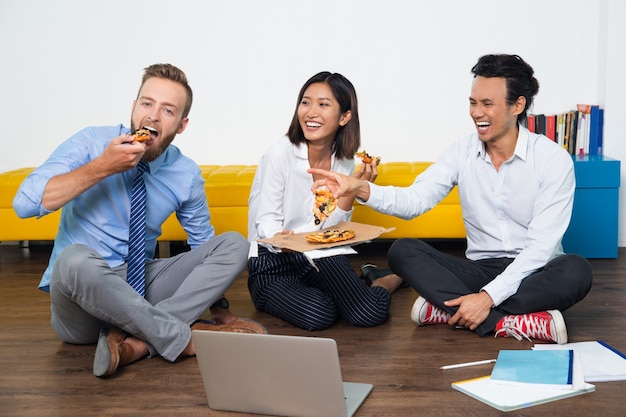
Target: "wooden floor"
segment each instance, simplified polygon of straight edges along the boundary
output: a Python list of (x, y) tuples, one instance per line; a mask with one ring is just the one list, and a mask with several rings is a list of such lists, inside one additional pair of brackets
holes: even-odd
[[(23, 249), (16, 245), (2, 244), (0, 248), (0, 416), (64, 416), (238, 416), (242, 414), (213, 411), (208, 407), (195, 357), (171, 364), (159, 358), (147, 359), (123, 368), (113, 378), (101, 379), (92, 375), (93, 345), (77, 346), (60, 342), (49, 325), (49, 296), (36, 288), (52, 248), (42, 244)], [(410, 289), (403, 289), (393, 295), (391, 314), (388, 322), (375, 328), (355, 328), (340, 322), (330, 330), (314, 333), (303, 331), (255, 310), (248, 295), (245, 272), (227, 294), (234, 313), (260, 321), (274, 334), (320, 336), (334, 338), (338, 344), (344, 380), (373, 383), (373, 391), (357, 413), (357, 417), (384, 416), (624, 416), (626, 381), (596, 383), (596, 392), (508, 413), (502, 413), (451, 388), (451, 382), (490, 374), (492, 365), (488, 365), (444, 371), (438, 369), (441, 365), (496, 357), (500, 349), (529, 349), (533, 344), (509, 338), (478, 337), (473, 332), (452, 329), (444, 325), (417, 327), (409, 320), (409, 311), (417, 295)], [(603, 340), (626, 353), (626, 250), (620, 250), (621, 258), (616, 260), (593, 260), (594, 286), (585, 300), (564, 313), (571, 341)], [(350, 257), (356, 270), (361, 262), (374, 260), (385, 267), (386, 241), (358, 247), (360, 254)], [(434, 242), (442, 248), (457, 254), (462, 250), (462, 242)]]

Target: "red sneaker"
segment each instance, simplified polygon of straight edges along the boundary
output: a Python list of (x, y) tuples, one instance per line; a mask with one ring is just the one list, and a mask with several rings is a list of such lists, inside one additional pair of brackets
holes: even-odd
[(567, 343), (567, 331), (563, 317), (560, 311), (556, 310), (547, 311), (518, 315), (511, 315), (503, 317), (496, 326), (496, 331), (495, 336), (514, 337), (518, 340), (525, 338), (530, 341), (531, 338), (561, 344)]
[(411, 312), (411, 320), (419, 325), (436, 324), (447, 324), (452, 315), (430, 304), (427, 300), (420, 296), (414, 303)]

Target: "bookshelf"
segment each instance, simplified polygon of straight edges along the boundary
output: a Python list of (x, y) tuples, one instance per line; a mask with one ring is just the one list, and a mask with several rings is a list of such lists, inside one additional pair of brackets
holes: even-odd
[(620, 161), (601, 155), (588, 155), (584, 156), (572, 156), (575, 170), (576, 186), (572, 218), (563, 239), (563, 248), (566, 253), (575, 253), (588, 258), (617, 258), (618, 250), (618, 224), (620, 173)]
[(577, 104), (576, 109), (557, 114), (529, 114), (524, 123), (528, 130), (535, 133), (542, 134), (564, 147), (572, 155), (590, 155), (597, 156), (602, 155), (604, 114), (604, 109), (596, 104)]

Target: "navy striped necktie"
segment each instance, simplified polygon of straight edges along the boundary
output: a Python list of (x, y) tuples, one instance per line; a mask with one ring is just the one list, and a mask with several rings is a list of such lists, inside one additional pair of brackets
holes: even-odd
[(145, 237), (146, 211), (146, 191), (143, 176), (144, 172), (149, 169), (147, 162), (140, 162), (137, 166), (137, 172), (132, 185), (131, 194), (130, 226), (129, 235), (129, 247), (127, 261), (127, 282), (133, 288), (143, 297), (145, 293)]

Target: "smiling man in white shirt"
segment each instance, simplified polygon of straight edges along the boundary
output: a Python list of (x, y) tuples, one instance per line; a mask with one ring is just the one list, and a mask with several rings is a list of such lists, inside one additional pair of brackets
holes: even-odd
[(418, 239), (399, 239), (389, 248), (388, 259), (390, 268), (420, 294), (413, 307), (410, 318), (418, 324), (445, 324), (465, 327), (482, 336), (491, 334), (563, 343), (567, 343), (567, 330), (561, 312), (584, 298), (592, 285), (592, 268), (584, 257), (563, 253), (561, 241), (570, 221), (575, 189), (575, 179), (572, 159), (564, 149), (545, 136), (530, 132), (522, 125), (539, 87), (532, 68), (518, 55), (483, 55), (472, 69), (474, 79), (469, 100), (471, 116), (476, 126), (476, 132), (450, 146), (410, 187), (381, 186), (328, 171), (310, 170), (327, 178), (316, 183), (314, 187), (325, 185), (338, 196), (354, 194), (358, 201), (378, 211), (407, 219), (413, 218), (431, 209), (458, 185), (467, 237), (466, 259), (443, 253)]

